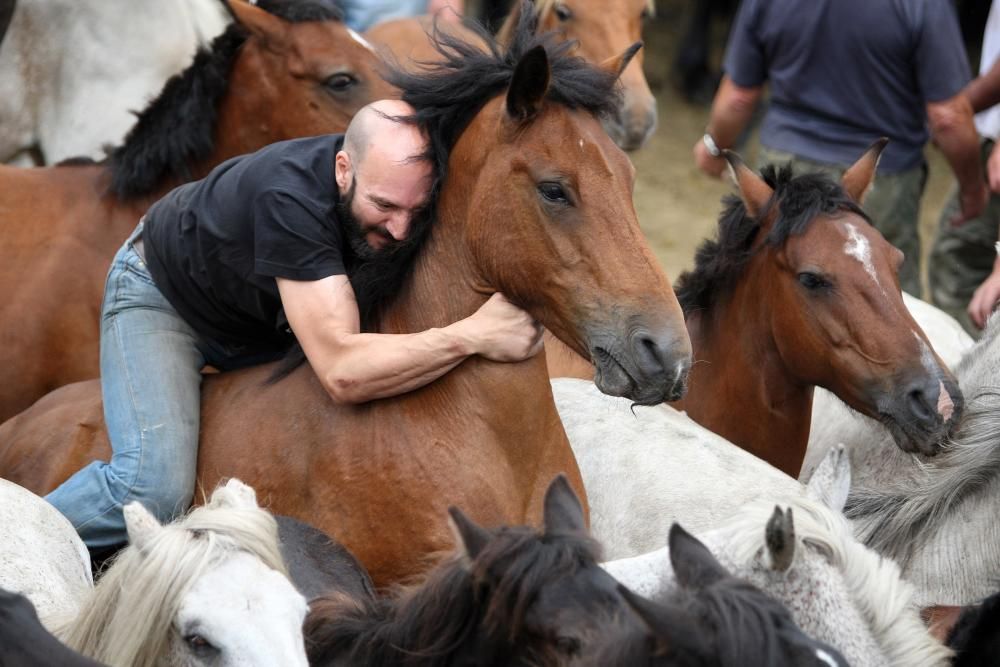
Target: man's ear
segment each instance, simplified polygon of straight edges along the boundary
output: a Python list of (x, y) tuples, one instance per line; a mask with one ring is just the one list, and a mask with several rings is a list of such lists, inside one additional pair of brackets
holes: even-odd
[(353, 166), (350, 156), (345, 151), (341, 150), (335, 155), (335, 180), (341, 192), (347, 192), (350, 188), (353, 175)]

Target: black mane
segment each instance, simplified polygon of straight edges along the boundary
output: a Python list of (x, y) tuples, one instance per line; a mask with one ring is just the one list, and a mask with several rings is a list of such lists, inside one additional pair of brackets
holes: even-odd
[[(157, 98), (138, 114), (138, 120), (121, 145), (110, 152), (113, 192), (122, 200), (152, 194), (166, 179), (188, 181), (192, 179), (191, 165), (208, 157), (213, 150), (218, 106), (228, 87), (230, 72), (241, 48), (249, 33), (234, 20), (212, 43), (208, 49), (200, 48), (189, 67), (167, 81)], [(259, 7), (291, 23), (340, 20), (340, 13), (326, 5), (310, 0), (259, 0)]]
[(589, 537), (564, 533), (543, 536), (528, 527), (506, 527), (493, 531), (493, 537), (471, 564), (457, 556), (434, 569), (423, 584), (394, 598), (345, 602), (342, 597), (314, 600), (304, 628), (309, 662), (313, 665), (351, 664), (368, 665), (420, 665), (465, 664), (455, 658), (473, 649), (481, 664), (509, 664), (514, 656), (529, 654), (539, 638), (527, 637), (523, 629), (526, 614), (542, 588), (599, 559), (599, 546)]
[[(708, 310), (733, 288), (754, 253), (753, 246), (760, 228), (759, 222), (748, 215), (745, 206), (737, 195), (727, 195), (723, 200), (725, 208), (719, 219), (717, 239), (704, 241), (696, 250), (695, 269), (682, 273), (674, 287), (680, 304), (686, 315), (699, 310)], [(769, 246), (780, 246), (792, 235), (803, 233), (817, 216), (824, 214), (829, 215), (842, 211), (854, 213), (865, 219), (870, 220), (856, 202), (847, 195), (841, 185), (823, 174), (813, 173), (793, 177), (790, 164), (778, 168), (770, 164), (760, 172), (766, 183), (775, 190), (764, 211), (778, 207), (777, 218), (766, 240)]]
[(583, 109), (599, 117), (613, 114), (619, 105), (620, 97), (617, 75), (598, 68), (571, 54), (576, 42), (558, 42), (555, 33), (538, 34), (538, 15), (531, 0), (522, 0), (520, 16), (509, 45), (503, 46), (482, 25), (466, 23), (486, 44), (486, 50), (434, 28), (432, 41), (442, 60), (435, 63), (424, 63), (420, 69), (405, 69), (397, 65), (390, 68), (385, 79), (402, 90), (402, 98), (416, 109), (414, 120), (425, 129), (430, 140), (431, 156), (436, 166), (439, 180), (445, 177), (449, 153), (460, 135), (486, 102), (505, 91), (510, 85), (516, 66), (523, 56), (538, 45), (546, 49), (551, 73), (547, 98), (572, 109)]

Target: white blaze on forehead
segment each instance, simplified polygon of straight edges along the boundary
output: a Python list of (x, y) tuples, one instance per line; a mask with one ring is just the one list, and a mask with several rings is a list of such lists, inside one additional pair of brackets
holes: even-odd
[[(931, 349), (920, 335), (915, 331), (911, 331), (921, 347), (921, 362), (927, 372), (933, 375), (938, 375), (940, 372), (940, 367)], [(954, 410), (954, 403), (941, 379), (939, 379), (939, 394), (937, 400), (937, 411), (946, 423), (953, 416)]]
[(358, 33), (352, 29), (348, 28), (348, 32), (351, 37), (357, 42), (366, 48), (370, 51), (375, 52), (375, 50), (371, 44), (362, 36)]
[(863, 266), (865, 270), (875, 283), (881, 287), (876, 274), (871, 255), (871, 247), (869, 241), (863, 236), (855, 225), (851, 223), (845, 223), (849, 237), (844, 247), (845, 253), (859, 261)]

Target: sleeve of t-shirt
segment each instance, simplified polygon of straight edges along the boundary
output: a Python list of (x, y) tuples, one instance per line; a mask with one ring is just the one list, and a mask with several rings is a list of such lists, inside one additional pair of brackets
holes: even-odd
[(346, 273), (338, 235), (325, 217), (314, 212), (286, 192), (270, 190), (258, 194), (253, 205), (255, 272), (260, 275), (303, 281), (311, 281)]
[(955, 11), (950, 0), (929, 0), (925, 3), (923, 20), (918, 32), (915, 53), (916, 75), (921, 94), (925, 102), (936, 102), (945, 100), (958, 94), (971, 79), (970, 69)]
[(747, 88), (761, 86), (767, 79), (767, 67), (764, 48), (756, 28), (757, 24), (758, 4), (755, 0), (744, 0), (740, 5), (730, 33), (723, 64), (723, 68), (727, 76), (738, 86)]

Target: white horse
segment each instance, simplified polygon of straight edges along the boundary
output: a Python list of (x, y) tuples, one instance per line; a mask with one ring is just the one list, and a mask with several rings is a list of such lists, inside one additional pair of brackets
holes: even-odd
[(301, 628), (307, 611), (306, 601), (288, 581), (279, 550), (276, 523), (271, 515), (258, 507), (253, 489), (232, 479), (214, 492), (209, 503), (175, 522), (163, 526), (137, 502), (124, 507), (130, 542), (99, 581), (77, 616), (56, 629), (56, 633), (70, 648), (101, 662), (116, 666), (234, 666), (307, 665)]
[(0, 479), (0, 588), (21, 593), (28, 597), (34, 605), (41, 620), (45, 623), (52, 617), (71, 617), (77, 613), (82, 603), (93, 587), (88, 551), (67, 519), (51, 505), (35, 494), (13, 483)]
[(197, 49), (223, 31), (229, 18), (220, 0), (15, 0), (14, 14), (0, 47), (0, 162), (8, 162), (19, 156), (17, 164), (54, 163), (76, 155), (102, 159), (104, 145), (118, 145), (136, 120), (133, 111), (143, 109), (168, 78), (186, 68)]
[(1000, 315), (992, 316), (980, 341), (969, 350), (954, 370), (967, 399), (966, 416), (943, 452), (933, 459), (907, 454), (886, 446), (887, 435), (878, 424), (871, 424), (869, 436), (850, 444), (854, 466), (864, 477), (855, 480), (848, 506), (848, 516), (852, 518), (856, 533), (875, 549), (902, 562), (906, 576), (917, 586), (923, 604), (968, 605), (995, 592), (1000, 563), (1000, 431)]
[(714, 526), (745, 504), (759, 497), (801, 493), (800, 483), (688, 418), (685, 414), (669, 406), (634, 407), (629, 400), (602, 395), (592, 382), (562, 377), (551, 382), (556, 405), (580, 468), (588, 498), (592, 534), (604, 545), (606, 558), (613, 559), (646, 553), (662, 546), (673, 521), (681, 521), (687, 530), (698, 532)]
[[(809, 442), (807, 451), (799, 477), (800, 481), (807, 482), (813, 471), (829, 450), (839, 443), (849, 444), (872, 438), (874, 432), (879, 434), (878, 441), (882, 442), (882, 430), (874, 420), (853, 410), (827, 390), (818, 387), (814, 394)], [(943, 311), (915, 297), (903, 293), (904, 302), (911, 314), (926, 334), (934, 349), (946, 365), (953, 371), (965, 353), (974, 345), (974, 341), (955, 319)], [(854, 473), (855, 479), (866, 473), (855, 466)]]
[[(927, 632), (912, 601), (912, 587), (902, 579), (898, 565), (857, 543), (840, 511), (850, 484), (850, 467), (841, 449), (834, 450), (817, 471), (808, 493), (754, 501), (739, 509), (728, 522), (698, 536), (733, 575), (744, 578), (787, 605), (796, 623), (807, 635), (836, 647), (854, 667), (879, 666), (919, 667), (947, 664), (950, 652)], [(631, 590), (654, 599), (667, 593), (675, 585), (667, 547), (642, 556), (605, 563), (605, 569)], [(774, 507), (776, 502), (788, 508), (787, 512)]]

